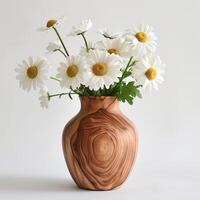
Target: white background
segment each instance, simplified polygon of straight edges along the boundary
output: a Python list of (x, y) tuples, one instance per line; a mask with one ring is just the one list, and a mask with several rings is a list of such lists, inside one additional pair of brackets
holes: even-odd
[[(15, 199), (26, 200), (36, 199), (40, 200), (47, 199), (109, 199), (166, 200), (200, 199), (200, 147), (199, 143), (200, 137), (199, 127), (200, 99), (199, 81), (200, 73), (199, 59), (200, 31), (200, 0), (153, 0), (149, 1), (139, 0), (100, 0), (56, 0), (0, 0), (0, 107), (0, 199), (6, 200)], [(62, 130), (67, 121), (77, 113), (80, 108), (78, 98), (73, 101), (65, 98), (53, 100), (48, 110), (44, 111), (39, 107), (38, 96), (37, 92), (28, 94), (17, 87), (18, 83), (15, 79), (14, 69), (21, 60), (31, 56), (44, 55), (47, 42), (55, 40), (54, 32), (42, 33), (36, 32), (37, 28), (45, 24), (46, 20), (63, 15), (69, 17), (62, 29), (63, 36), (70, 30), (71, 26), (76, 24), (83, 19), (91, 18), (94, 24), (92, 31), (88, 34), (88, 38), (99, 40), (101, 37), (95, 33), (96, 29), (107, 26), (114, 31), (122, 30), (141, 23), (150, 24), (154, 26), (159, 43), (158, 53), (167, 65), (165, 82), (161, 87), (160, 91), (144, 95), (143, 100), (137, 100), (133, 106), (125, 104), (121, 106), (124, 112), (137, 126), (139, 134), (139, 151), (135, 167), (125, 185), (118, 189), (107, 192), (93, 192), (77, 189), (66, 168), (62, 152), (61, 143)], [(70, 38), (64, 37), (68, 47), (73, 53), (77, 53), (81, 42), (81, 38)], [(64, 58), (60, 55), (47, 56), (55, 69)], [(52, 92), (57, 90), (56, 83), (52, 83)]]

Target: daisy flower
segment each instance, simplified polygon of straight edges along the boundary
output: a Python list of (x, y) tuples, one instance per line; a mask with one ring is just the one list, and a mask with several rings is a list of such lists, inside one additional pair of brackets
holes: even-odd
[(43, 31), (41, 32), (46, 31), (53, 28), (54, 27), (55, 27), (63, 23), (63, 20), (64, 22), (66, 18), (63, 16), (59, 17), (61, 18), (55, 19), (51, 19), (47, 21), (46, 25), (43, 26), (37, 29), (39, 31)]
[(52, 53), (60, 49), (61, 48), (61, 44), (60, 41), (57, 41), (53, 42), (49, 42), (48, 46), (46, 47), (47, 53)]
[(33, 58), (29, 56), (28, 61), (23, 60), (22, 64), (17, 65), (20, 66), (14, 70), (18, 73), (16, 77), (19, 81), (20, 87), (27, 91), (30, 91), (32, 88), (35, 89), (38, 87), (40, 88), (44, 86), (44, 81), (48, 79), (48, 72), (49, 66), (45, 58), (41, 57), (38, 57), (36, 61), (33, 61)]
[(49, 97), (48, 89), (45, 87), (43, 87), (40, 91), (40, 97), (39, 98), (40, 104), (42, 108), (46, 108), (47, 109), (49, 104), (49, 100), (50, 102)]
[(148, 88), (146, 89), (152, 90), (153, 87), (156, 90), (158, 90), (158, 84), (161, 84), (164, 80), (163, 76), (162, 75), (164, 74), (164, 70), (165, 64), (162, 63), (160, 57), (151, 55), (151, 56), (145, 58), (139, 62), (138, 62), (134, 65), (132, 69), (133, 73), (132, 75), (136, 80), (138, 84), (143, 86), (144, 89)]
[(83, 74), (85, 71), (85, 63), (82, 57), (78, 56), (70, 56), (66, 58), (66, 63), (62, 63), (59, 65), (61, 65), (58, 69), (57, 79), (58, 78), (59, 78), (61, 87), (65, 87), (69, 88), (71, 87), (74, 89), (80, 86), (80, 84), (82, 84), (84, 83)]
[(89, 30), (92, 26), (92, 23), (90, 19), (86, 19), (88, 20), (83, 20), (79, 25), (75, 26), (72, 27), (72, 31), (67, 35), (71, 36), (74, 36), (82, 34)]
[(114, 33), (109, 30), (106, 28), (102, 29), (99, 29), (98, 32), (106, 38), (110, 39), (114, 39), (120, 37), (120, 34), (118, 33)]
[(136, 51), (137, 51), (141, 54), (144, 54), (153, 52), (156, 50), (157, 44), (156, 42), (157, 38), (153, 32), (153, 28), (151, 26), (147, 25), (142, 25), (138, 28), (136, 27), (132, 30), (128, 30), (126, 35), (126, 39), (132, 43), (135, 47)]
[(113, 54), (121, 57), (130, 57), (132, 55), (133, 51), (132, 52), (133, 48), (132, 45), (131, 45), (123, 39), (121, 38), (117, 38), (115, 39), (111, 39), (113, 40), (107, 39), (103, 40), (105, 41), (100, 41), (98, 44), (98, 48), (101, 50), (107, 51), (109, 54)]
[(86, 43), (88, 44), (89, 51), (86, 50), (88, 49), (84, 46), (81, 47), (80, 51), (80, 55), (83, 56), (87, 56), (92, 52), (97, 49), (96, 44), (97, 43), (90, 42)]
[(122, 74), (121, 73), (120, 69), (121, 65), (118, 58), (116, 56), (108, 54), (107, 52), (95, 51), (91, 53), (89, 58), (88, 59), (88, 64), (89, 66), (87, 83), (90, 89), (93, 90), (97, 90), (101, 88), (103, 89), (104, 87), (109, 88), (113, 83), (118, 81), (118, 77)]

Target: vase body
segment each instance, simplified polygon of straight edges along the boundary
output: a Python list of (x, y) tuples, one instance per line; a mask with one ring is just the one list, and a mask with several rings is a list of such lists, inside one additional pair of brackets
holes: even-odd
[(85, 96), (80, 98), (81, 104), (81, 108), (78, 114), (68, 122), (63, 131), (63, 150), (66, 162), (70, 173), (76, 183), (80, 188), (92, 190), (110, 190), (119, 186), (125, 181), (129, 174), (135, 160), (137, 145), (137, 136), (135, 127), (131, 121), (120, 112), (119, 101), (114, 97), (89, 97)]

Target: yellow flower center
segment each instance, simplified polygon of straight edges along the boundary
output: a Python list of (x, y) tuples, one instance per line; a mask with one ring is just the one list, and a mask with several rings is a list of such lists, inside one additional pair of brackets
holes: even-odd
[(112, 53), (116, 55), (120, 55), (120, 51), (118, 49), (112, 48), (107, 50), (109, 54), (113, 54)]
[(51, 19), (50, 21), (49, 19), (46, 25), (48, 28), (49, 28), (53, 26), (57, 23), (57, 20)]
[(66, 71), (67, 76), (71, 77), (75, 77), (76, 76), (78, 72), (78, 68), (77, 65), (73, 64), (69, 66)]
[(155, 68), (151, 67), (145, 72), (145, 76), (148, 78), (146, 79), (153, 80), (156, 78), (157, 74), (157, 70)]
[(35, 66), (31, 66), (27, 69), (27, 73), (26, 71), (28, 77), (31, 79), (34, 79), (38, 74), (38, 68)]
[(108, 67), (106, 63), (97, 63), (93, 65), (92, 69), (93, 73), (97, 76), (102, 76), (106, 74), (108, 70)]
[(136, 33), (135, 37), (137, 38), (139, 42), (145, 43), (149, 38), (147, 34), (143, 32), (139, 32), (137, 33)]

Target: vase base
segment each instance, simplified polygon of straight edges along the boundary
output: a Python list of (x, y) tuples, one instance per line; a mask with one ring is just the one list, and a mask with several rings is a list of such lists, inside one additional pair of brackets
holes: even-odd
[(120, 185), (115, 187), (107, 188), (89, 188), (81, 186), (79, 186), (77, 185), (78, 188), (82, 190), (95, 191), (109, 191), (118, 189), (122, 186)]

